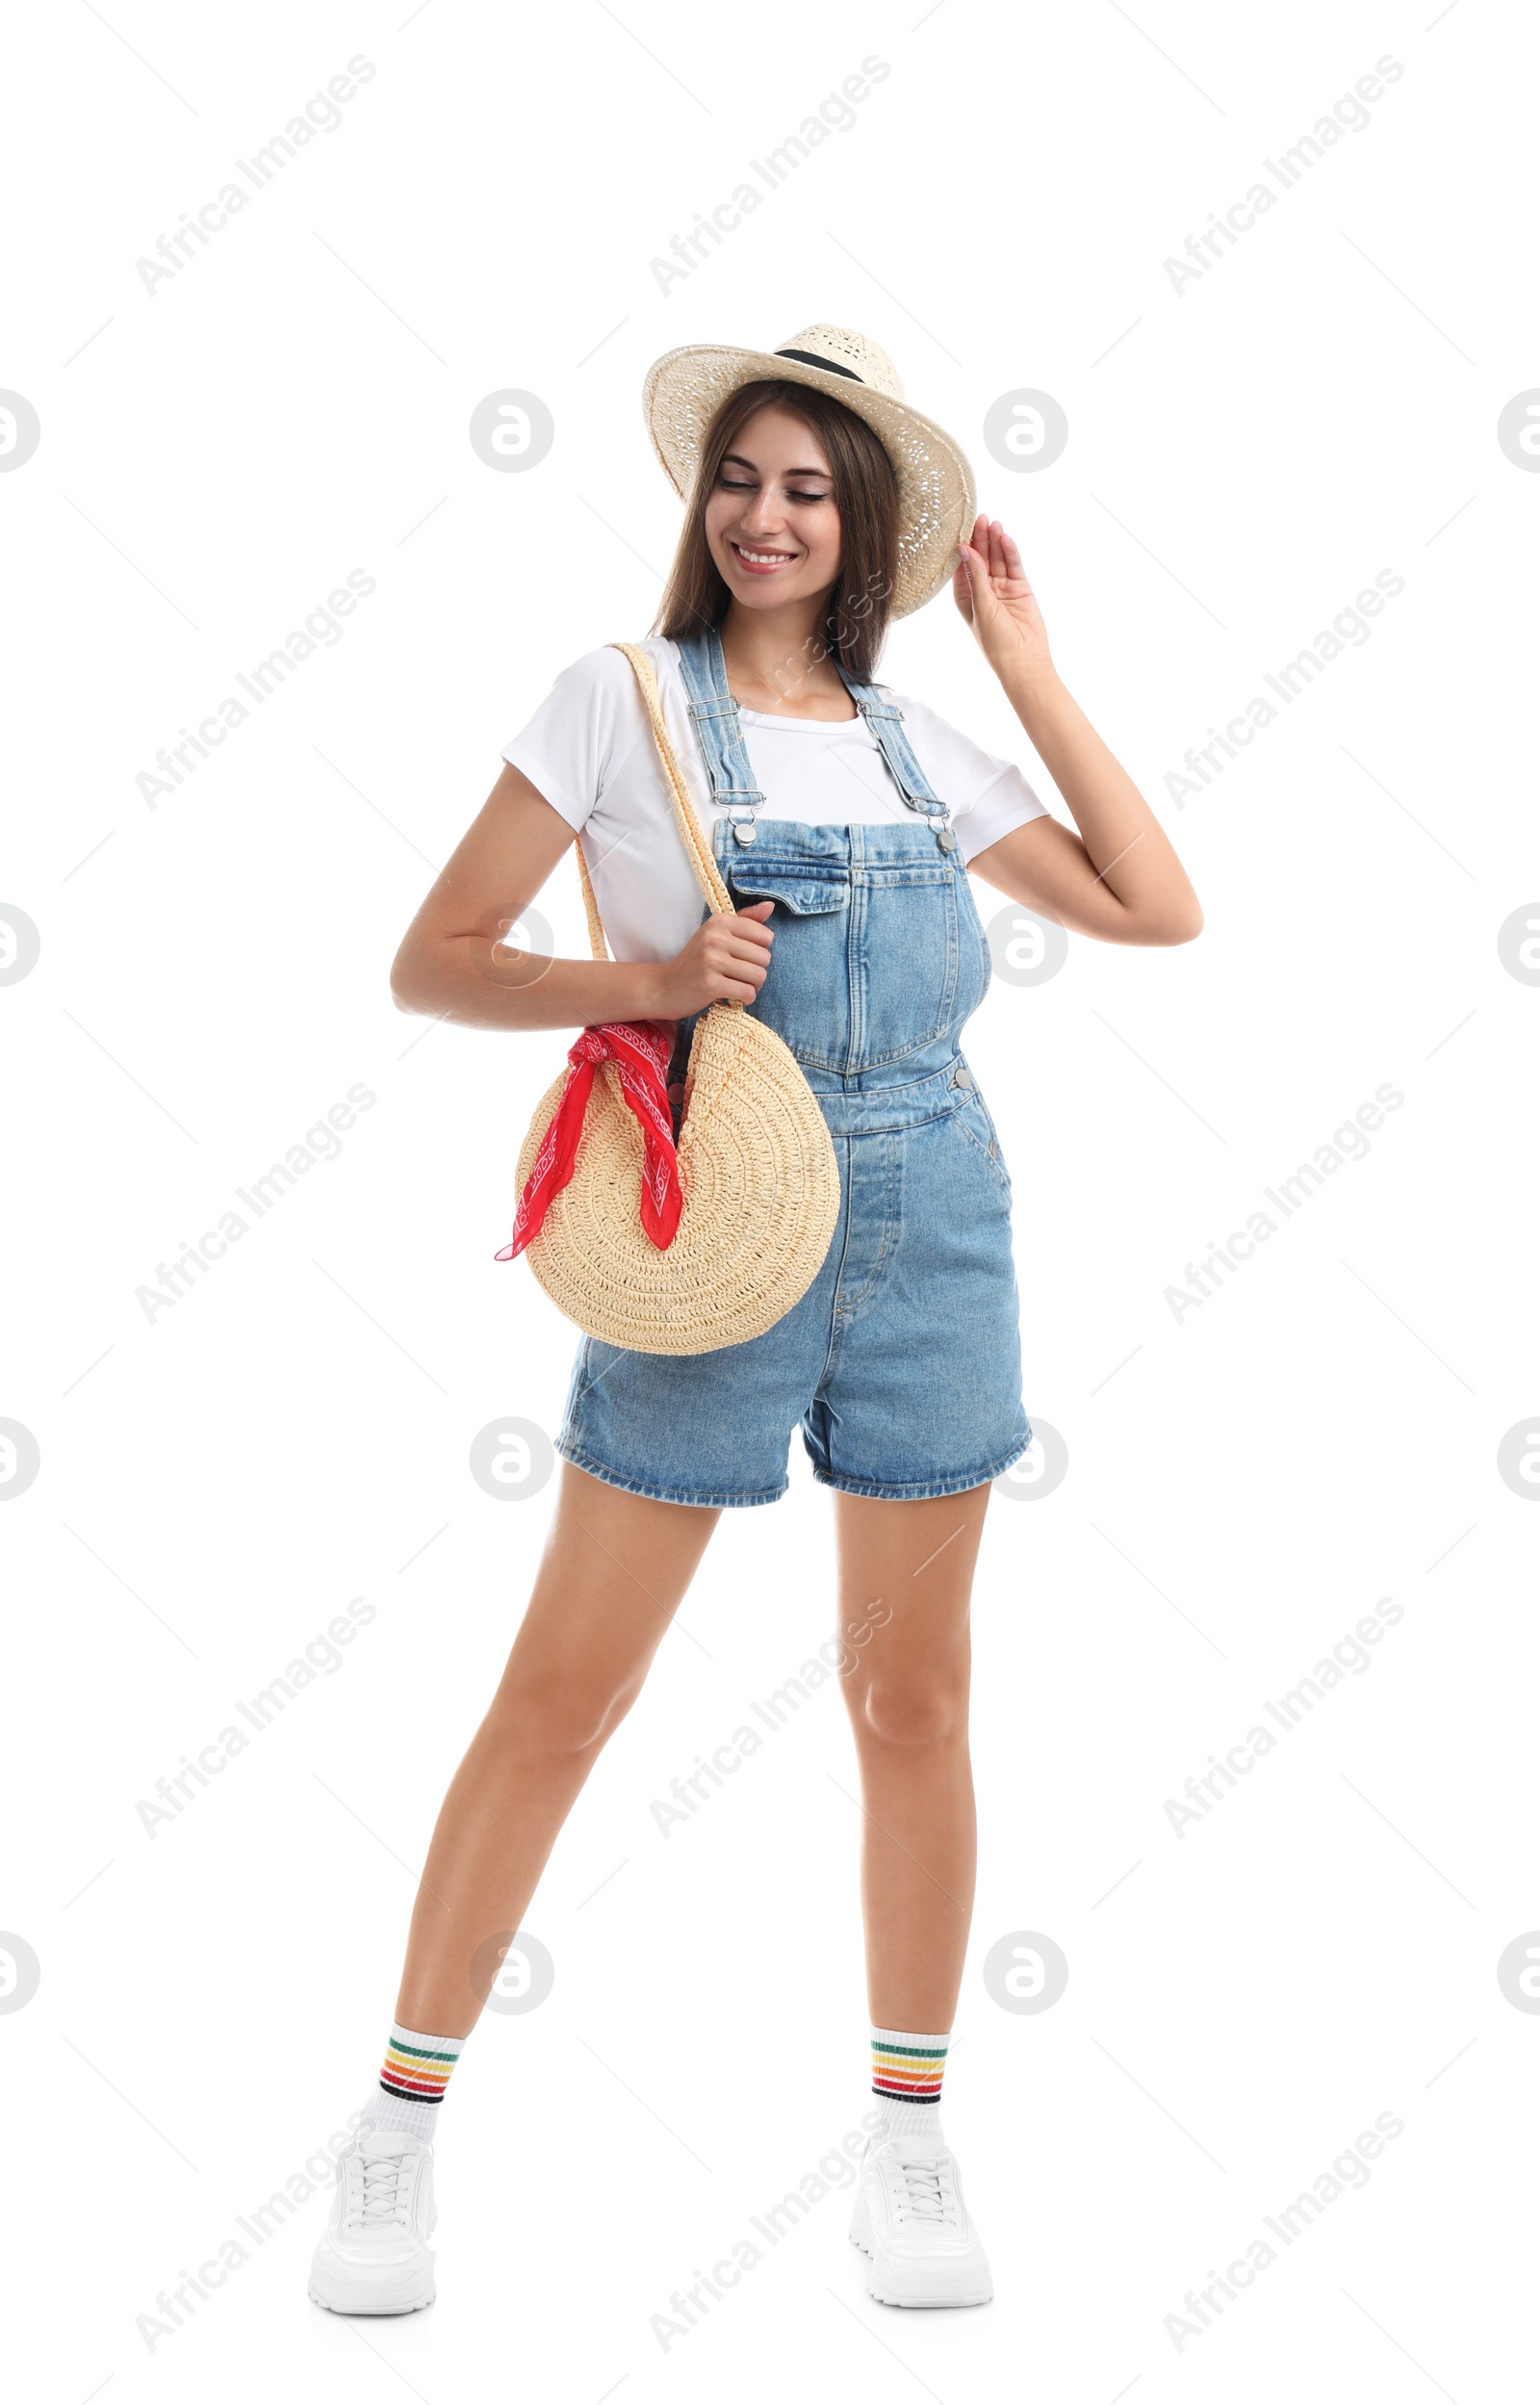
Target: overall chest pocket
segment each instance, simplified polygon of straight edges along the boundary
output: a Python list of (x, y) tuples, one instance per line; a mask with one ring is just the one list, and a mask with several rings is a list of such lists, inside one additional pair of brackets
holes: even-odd
[(769, 972), (754, 1008), (755, 1016), (782, 1038), (801, 1063), (841, 1071), (850, 1047), (850, 999), (849, 937), (852, 891), (848, 869), (766, 861), (762, 866), (733, 861), (724, 872), (734, 904), (742, 909), (767, 899), (776, 905), (768, 922), (774, 936)]
[(877, 1068), (939, 1040), (966, 1017), (978, 999), (973, 977), (960, 993), (961, 929), (957, 874), (939, 860), (937, 865), (867, 866), (858, 879), (853, 909), (852, 953), (857, 967), (854, 1008), (857, 1018), (853, 1069)]

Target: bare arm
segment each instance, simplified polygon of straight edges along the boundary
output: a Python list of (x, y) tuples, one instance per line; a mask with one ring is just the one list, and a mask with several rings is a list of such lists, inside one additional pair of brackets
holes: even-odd
[(767, 901), (731, 918), (716, 915), (702, 925), (673, 962), (639, 964), (546, 958), (510, 947), (502, 941), (574, 844), (573, 829), (522, 773), (509, 763), (411, 923), (393, 964), (390, 986), (398, 1008), (475, 1026), (523, 1030), (591, 1025), (613, 1021), (686, 1018), (717, 998), (752, 1002), (765, 979), (773, 935), (761, 922), (774, 906)]
[(969, 868), (1011, 897), (1075, 931), (1118, 944), (1167, 945), (1192, 941), (1203, 927), (1200, 906), (1172, 846), (1145, 800), (1060, 680), (1049, 656), (1046, 634), (1014, 543), (998, 524), (979, 518), (958, 572), (954, 593), (1026, 732), (1073, 814), (1078, 835), (1050, 815), (1028, 822), (972, 858)]

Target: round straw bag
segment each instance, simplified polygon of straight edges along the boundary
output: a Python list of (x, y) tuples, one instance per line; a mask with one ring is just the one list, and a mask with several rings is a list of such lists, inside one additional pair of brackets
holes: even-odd
[[(602, 1062), (594, 1077), (572, 1177), (551, 1202), (526, 1254), (538, 1280), (559, 1308), (587, 1333), (625, 1349), (681, 1357), (742, 1343), (763, 1333), (801, 1299), (826, 1258), (839, 1210), (839, 1177), (834, 1148), (819, 1105), (788, 1047), (738, 1003), (718, 1001), (699, 1016), (688, 1064), (688, 1106), (677, 1151), (683, 1205), (672, 1242), (660, 1250), (643, 1229), (638, 1208), (645, 1142), (637, 1119), (624, 1099), (613, 1063)], [(699, 824), (665, 727), (653, 664), (638, 646), (616, 644), (631, 663), (646, 704), (685, 852), (710, 909), (730, 916), (734, 909)], [(536, 1107), (516, 1169), (522, 1192), (571, 1073), (564, 1070)], [(593, 956), (609, 957), (580, 840), (577, 846)]]

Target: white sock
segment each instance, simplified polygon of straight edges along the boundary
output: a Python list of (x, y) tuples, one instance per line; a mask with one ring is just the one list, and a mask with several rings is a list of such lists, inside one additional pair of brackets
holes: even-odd
[(416, 2032), (393, 2022), (378, 2086), (366, 2108), (366, 2126), (381, 2132), (398, 2131), (432, 2141), (443, 2092), (466, 2040), (459, 2038)]
[(874, 2092), (884, 2119), (873, 2136), (874, 2147), (894, 2136), (918, 2137), (943, 2143), (938, 2098), (951, 2034), (918, 2033), (872, 2027), (871, 2033)]

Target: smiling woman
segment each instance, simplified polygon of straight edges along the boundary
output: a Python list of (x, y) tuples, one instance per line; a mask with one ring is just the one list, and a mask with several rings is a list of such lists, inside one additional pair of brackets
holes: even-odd
[[(654, 363), (643, 391), (654, 449), (686, 506), (674, 568), (647, 643), (584, 654), (506, 749), (502, 776), (401, 943), (392, 986), (401, 1007), (487, 1028), (580, 1030), (526, 1147), (516, 1242), (585, 1328), (569, 1379), (555, 1519), (501, 1684), (445, 1800), (422, 1877), (384, 2074), (312, 2263), (312, 2296), (340, 2313), (404, 2313), (433, 2301), (432, 2135), (448, 2081), (561, 1826), (603, 1746), (633, 1704), (722, 1510), (769, 1506), (786, 1492), (792, 1432), (832, 1500), (843, 1647), (836, 1660), (860, 1765), (873, 2107), (850, 2221), (873, 2298), (911, 2309), (984, 2304), (993, 2282), (940, 2121), (939, 2094), (967, 1941), (976, 1849), (966, 1728), (971, 1583), (992, 1485), (1035, 1441), (1023, 1404), (1009, 1168), (960, 1038), (989, 985), (990, 958), (968, 870), (1064, 924), (1131, 945), (1185, 943), (1201, 923), (1190, 884), (1148, 806), (1060, 683), (1017, 549), (1000, 523), (975, 514), (971, 469), (954, 439), (907, 402), (890, 360), (861, 333), (817, 323), (772, 352), (690, 345)], [(994, 758), (931, 710), (872, 682), (886, 627), (951, 582), (957, 610), (1069, 805), (1074, 830), (1046, 813), (1014, 761)], [(727, 1081), (711, 1068), (723, 1021), (762, 1041), (737, 1047), (749, 1099), (776, 1091), (816, 1129), (830, 1173), (800, 1187), (761, 1144), (717, 1145)], [(535, 959), (503, 941), (577, 837), (588, 877), (592, 961)], [(550, 1267), (582, 1234), (635, 1312), (615, 1342)], [(721, 1338), (744, 1296), (735, 1245), (802, 1280), (738, 1342)], [(830, 1205), (809, 1247), (803, 1223), (756, 1245), (763, 1201)], [(647, 1244), (697, 1283), (652, 1317)], [(432, 2095), (405, 2092), (388, 2067), (399, 2056), (437, 2066)], [(608, 1110), (595, 1142), (583, 1118), (603, 1075)], [(891, 1607), (876, 1631), (860, 1619), (875, 1596)]]
[[(817, 391), (785, 379), (757, 379), (740, 388), (718, 414), (701, 453), (691, 512), (661, 604), (656, 631), (676, 641), (717, 618), (723, 586), (747, 610), (819, 599), (815, 625), (797, 655), (768, 662), (757, 684), (767, 709), (820, 692), (834, 707), (808, 714), (848, 718), (855, 714), (832, 660), (837, 656), (857, 680), (869, 680), (897, 576), (900, 496), (893, 461), (876, 432), (853, 412)], [(745, 680), (752, 688), (757, 673), (745, 664)]]

